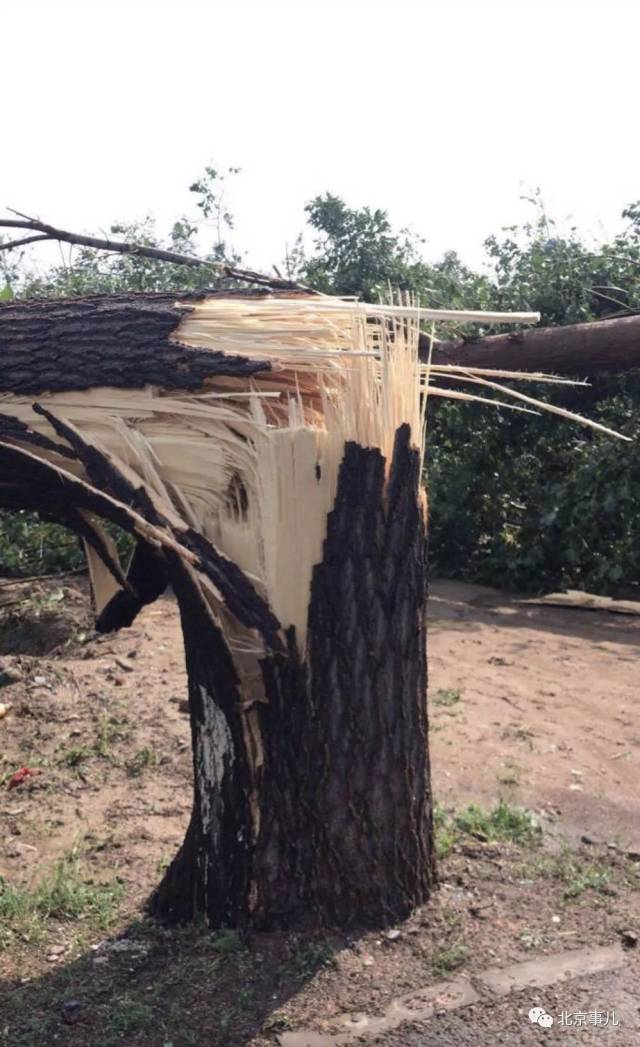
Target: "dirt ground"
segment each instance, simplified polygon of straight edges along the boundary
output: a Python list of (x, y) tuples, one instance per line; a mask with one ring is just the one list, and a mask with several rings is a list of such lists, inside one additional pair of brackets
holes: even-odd
[[(334, 1031), (345, 1013), (381, 1013), (397, 995), (461, 971), (470, 977), (488, 965), (515, 963), (536, 955), (624, 940), (631, 948), (624, 972), (593, 988), (624, 1012), (626, 1026), (614, 1041), (622, 1047), (640, 1042), (638, 1007), (624, 1008), (640, 991), (634, 936), (640, 931), (640, 836), (638, 678), (640, 618), (537, 606), (484, 589), (451, 582), (434, 583), (430, 601), (431, 763), (440, 824), (441, 886), (433, 901), (393, 934), (239, 937), (198, 928), (172, 933), (144, 918), (143, 904), (183, 837), (191, 803), (191, 764), (181, 640), (175, 605), (168, 596), (146, 610), (131, 628), (111, 638), (93, 636), (83, 582), (72, 579), (38, 589), (28, 605), (5, 608), (0, 626), (1, 702), (12, 706), (0, 723), (0, 915), (3, 885), (32, 892), (59, 865), (73, 867), (96, 892), (118, 890), (111, 910), (61, 904), (29, 923), (17, 902), (0, 928), (0, 1045), (23, 1047), (135, 1044), (163, 1047), (218, 1044), (264, 1047), (292, 1028)], [(390, 1033), (384, 1045), (541, 1042), (542, 1033), (522, 1032), (529, 1002), (502, 1006), (504, 1029), (515, 1023), (512, 1039), (501, 1039), (480, 1007), (475, 1038), (464, 1038), (461, 1025), (474, 1017), (439, 1017), (439, 1040), (434, 1026)], [(543, 827), (543, 842), (456, 827), (453, 813), (474, 802), (488, 812), (499, 801), (535, 812)], [(566, 1003), (581, 1006), (588, 981), (567, 990)], [(12, 789), (11, 778), (24, 765), (37, 772)]]
[[(429, 655), (434, 793), (444, 803), (488, 802), (505, 791), (552, 822), (574, 843), (584, 835), (598, 841), (615, 842), (640, 852), (640, 797), (638, 793), (640, 758), (640, 617), (536, 605), (481, 587), (442, 581), (433, 585), (430, 603)], [(461, 699), (451, 705), (438, 705), (438, 691), (457, 690)]]

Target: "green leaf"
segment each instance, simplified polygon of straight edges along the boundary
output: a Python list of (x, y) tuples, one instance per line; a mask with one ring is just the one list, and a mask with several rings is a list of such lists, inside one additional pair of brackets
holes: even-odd
[(0, 292), (0, 302), (5, 302), (12, 301), (14, 297), (14, 293), (11, 286), (8, 282)]

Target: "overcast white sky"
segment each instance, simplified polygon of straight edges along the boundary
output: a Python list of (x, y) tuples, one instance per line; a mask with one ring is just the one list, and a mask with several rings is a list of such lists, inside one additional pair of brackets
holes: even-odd
[(243, 168), (227, 201), (237, 217), (237, 242), (251, 265), (266, 267), (279, 261), (304, 222), (303, 203), (328, 189), (353, 204), (386, 207), (395, 225), (408, 225), (426, 237), (428, 258), (451, 246), (475, 262), (484, 236), (526, 214), (518, 195), (539, 185), (551, 211), (597, 239), (617, 230), (622, 206), (640, 197), (640, 4), (635, 0), (279, 0), (4, 0), (0, 12), (0, 203), (75, 229), (92, 231), (151, 212), (166, 224), (190, 206), (188, 187), (208, 161)]

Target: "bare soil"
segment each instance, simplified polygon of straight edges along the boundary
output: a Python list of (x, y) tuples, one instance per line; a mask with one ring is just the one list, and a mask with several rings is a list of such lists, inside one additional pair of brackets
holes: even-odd
[[(615, 842), (640, 851), (640, 799), (638, 792), (640, 757), (640, 618), (604, 612), (536, 605), (485, 588), (452, 582), (435, 583), (430, 600), (429, 656), (434, 792), (442, 802), (458, 805), (470, 802), (488, 803), (504, 792), (556, 824), (565, 837), (577, 843), (584, 834), (598, 841)], [(438, 705), (438, 690), (459, 690), (461, 700), (451, 706)]]
[[(435, 796), (440, 807), (457, 810), (472, 802), (490, 809), (499, 799), (537, 812), (546, 832), (539, 848), (454, 833), (441, 866), (441, 887), (432, 901), (392, 934), (213, 936), (203, 927), (171, 932), (144, 918), (144, 902), (184, 836), (191, 803), (191, 761), (181, 637), (174, 601), (168, 596), (146, 610), (131, 628), (113, 637), (94, 637), (83, 582), (74, 579), (41, 587), (28, 603), (7, 608), (0, 624), (0, 663), (21, 678), (0, 689), (0, 702), (13, 706), (0, 723), (0, 874), (9, 885), (34, 885), (72, 853), (89, 883), (119, 883), (123, 898), (108, 934), (86, 921), (51, 917), (43, 935), (17, 934), (0, 954), (0, 1044), (17, 1047), (101, 1045), (269, 1045), (286, 1029), (305, 1027), (331, 1032), (344, 1012), (380, 1013), (395, 996), (447, 976), (584, 945), (606, 944), (639, 932), (640, 842), (638, 675), (640, 619), (606, 613), (535, 606), (486, 589), (447, 582), (434, 584), (430, 604), (431, 747)], [(513, 1039), (499, 1039), (483, 1015), (475, 1039), (465, 1039), (456, 1016), (441, 1019), (441, 1039), (425, 1028), (395, 1033), (384, 1044), (527, 1043), (518, 1006), (503, 1004), (505, 1029), (514, 1023)], [(640, 994), (637, 950), (630, 949), (628, 967), (611, 981), (609, 996)], [(39, 772), (9, 790), (10, 777), (24, 765)], [(620, 1045), (640, 1042), (640, 1020), (633, 1030), (629, 1019)]]

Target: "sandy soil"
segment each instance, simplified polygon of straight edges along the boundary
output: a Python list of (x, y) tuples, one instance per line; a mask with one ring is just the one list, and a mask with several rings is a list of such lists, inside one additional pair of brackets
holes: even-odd
[[(430, 603), (429, 655), (434, 793), (441, 801), (454, 803), (485, 802), (506, 793), (555, 822), (566, 837), (576, 841), (584, 834), (595, 840), (620, 843), (640, 852), (640, 797), (638, 791), (640, 755), (640, 618), (602, 612), (532, 605), (486, 588), (442, 581), (433, 585)], [(460, 700), (451, 705), (438, 705), (438, 691), (459, 690)]]

